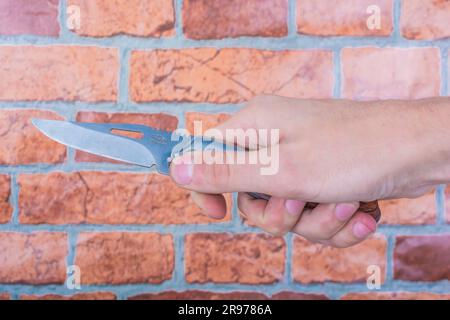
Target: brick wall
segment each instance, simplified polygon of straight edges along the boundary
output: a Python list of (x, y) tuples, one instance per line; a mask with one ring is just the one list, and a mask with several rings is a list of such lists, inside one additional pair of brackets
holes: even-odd
[[(337, 299), (386, 298), (409, 299), (421, 298), (450, 299), (450, 190), (443, 187), (416, 200), (393, 200), (382, 203), (383, 215), (378, 235), (350, 249), (332, 249), (310, 244), (298, 237), (273, 238), (242, 222), (235, 206), (222, 221), (213, 221), (203, 216), (185, 191), (176, 188), (170, 179), (138, 168), (68, 149), (47, 139), (29, 124), (32, 117), (86, 121), (142, 123), (169, 130), (179, 127), (191, 127), (194, 120), (201, 118), (208, 127), (224, 120), (250, 98), (261, 93), (303, 98), (411, 99), (449, 94), (450, 2), (443, 0), (220, 0), (212, 1), (190, 0), (0, 0), (0, 299), (67, 299), (244, 298)], [(365, 284), (368, 264), (378, 265), (382, 271), (382, 290), (370, 291)], [(65, 284), (67, 266), (76, 265), (81, 269), (81, 290), (70, 290)], [(367, 26), (367, 8), (371, 4), (380, 9), (381, 25), (372, 31)]]

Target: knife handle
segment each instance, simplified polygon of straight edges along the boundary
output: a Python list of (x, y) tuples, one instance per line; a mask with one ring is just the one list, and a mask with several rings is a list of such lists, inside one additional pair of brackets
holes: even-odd
[[(370, 214), (376, 221), (378, 223), (381, 217), (381, 212), (379, 208), (378, 201), (372, 201), (370, 202), (361, 202), (358, 211), (361, 211)], [(265, 194), (252, 192), (248, 192), (249, 195), (256, 199), (258, 199), (269, 200), (271, 196)], [(319, 203), (309, 202), (305, 204), (305, 209), (314, 209), (318, 204)]]

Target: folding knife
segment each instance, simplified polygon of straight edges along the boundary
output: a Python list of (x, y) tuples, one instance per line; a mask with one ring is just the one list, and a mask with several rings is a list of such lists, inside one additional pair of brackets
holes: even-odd
[[(150, 168), (154, 166), (159, 174), (169, 175), (170, 163), (173, 158), (183, 152), (211, 148), (218, 150), (240, 150), (235, 146), (229, 146), (222, 143), (200, 137), (189, 137), (177, 135), (172, 132), (155, 129), (144, 125), (113, 123), (91, 123), (67, 121), (38, 119), (32, 119), (32, 123), (44, 134), (55, 141), (76, 149), (115, 160)], [(371, 214), (378, 221), (381, 216), (377, 201), (361, 203), (359, 210)], [(253, 198), (268, 200), (271, 196), (254, 192), (248, 192)], [(115, 133), (123, 131), (139, 134), (139, 139)], [(317, 203), (308, 202), (305, 208), (312, 209), (317, 206)]]

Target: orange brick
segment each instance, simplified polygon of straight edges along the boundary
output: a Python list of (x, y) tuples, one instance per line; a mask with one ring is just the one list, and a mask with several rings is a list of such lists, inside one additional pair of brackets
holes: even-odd
[(10, 295), (7, 293), (0, 293), (0, 300), (10, 300)]
[(333, 65), (331, 52), (315, 50), (301, 51), (269, 51), (253, 49), (232, 49), (197, 48), (193, 49), (169, 50), (134, 51), (131, 56), (130, 99), (136, 102), (169, 101), (188, 102), (234, 103), (247, 100), (259, 94), (274, 94), (282, 96), (301, 98), (328, 98), (332, 96), (333, 86), (333, 77), (332, 73)]
[(86, 101), (90, 102), (113, 101), (117, 100), (118, 74), (118, 49), (83, 46), (1, 46), (0, 51), (0, 79), (8, 79), (0, 82), (0, 100), (12, 101), (16, 100), (37, 101), (51, 101), (55, 100), (70, 101)]
[(439, 235), (407, 236), (397, 236), (394, 252), (394, 279), (413, 281), (427, 281), (450, 280), (450, 234), (443, 234)]
[(287, 35), (287, 24), (288, 0), (223, 0), (207, 1), (185, 0), (183, 4), (183, 28), (184, 32), (188, 38), (197, 39), (218, 39), (227, 37), (254, 36), (279, 37)]
[(352, 293), (346, 294), (340, 299), (347, 300), (450, 300), (450, 294), (440, 294), (425, 292), (363, 292), (361, 293)]
[[(116, 172), (93, 172), (87, 171), (70, 173), (55, 172), (48, 174), (24, 174), (19, 176), (18, 181), (20, 187), (19, 200), (19, 222), (29, 224), (79, 224), (83, 223), (98, 224), (170, 224), (203, 223), (226, 221), (231, 219), (230, 211), (223, 220), (214, 220), (203, 215), (200, 209), (193, 203), (188, 192), (176, 186), (169, 177), (155, 174)], [(228, 197), (228, 207), (230, 207), (230, 197)]]
[(112, 293), (108, 292), (94, 292), (92, 293), (80, 293), (72, 295), (58, 295), (54, 294), (36, 295), (21, 295), (20, 298), (22, 300), (116, 300), (116, 295)]
[(79, 266), (82, 274), (81, 279), (82, 284), (121, 284), (144, 283), (160, 283), (171, 278), (174, 266), (174, 252), (172, 235), (164, 235), (156, 233), (141, 233), (111, 232), (109, 233), (82, 233), (78, 236), (75, 261), (75, 265)]
[(0, 164), (13, 165), (39, 163), (60, 163), (64, 161), (66, 156), (66, 147), (50, 139), (40, 132), (31, 122), (31, 118), (54, 119), (63, 119), (53, 112), (49, 111), (22, 109), (0, 110), (0, 134), (2, 138), (0, 141)]
[(0, 224), (9, 222), (11, 219), (11, 215), (13, 210), (9, 200), (10, 200), (11, 189), (10, 182), (10, 177), (7, 175), (0, 175)]
[(343, 93), (343, 97), (351, 99), (360, 99), (364, 100), (381, 99), (415, 99), (436, 96), (440, 95), (440, 56), (439, 49), (435, 48), (382, 48), (369, 47), (365, 48), (346, 48), (342, 50)]
[[(90, 112), (85, 111), (77, 113), (77, 121), (84, 122), (114, 123), (121, 123), (140, 124), (150, 126), (156, 129), (170, 131), (176, 130), (178, 123), (178, 119), (174, 116), (161, 113), (155, 114), (131, 113), (116, 113)], [(75, 157), (76, 161), (83, 162), (106, 162), (119, 163), (121, 162), (109, 159), (84, 152), (77, 151)]]
[[(390, 35), (393, 29), (392, 20), (393, 22), (393, 0), (334, 0), (331, 6), (329, 0), (297, 0), (297, 27), (299, 33), (318, 36), (386, 36)], [(369, 29), (368, 23), (368, 19), (373, 16), (373, 11), (367, 14), (369, 6), (377, 6), (380, 10), (380, 23), (379, 27)]]
[(0, 34), (5, 35), (27, 35), (50, 36), (58, 36), (60, 29), (58, 21), (58, 8), (59, 0), (35, 0), (31, 1), (25, 0), (2, 0), (0, 3)]
[(313, 244), (304, 239), (299, 237), (295, 237), (292, 261), (292, 273), (295, 281), (305, 284), (330, 281), (337, 282), (365, 282), (368, 276), (367, 268), (372, 265), (376, 265), (380, 267), (382, 280), (384, 283), (386, 264), (386, 240), (381, 236), (375, 236), (355, 246), (343, 249), (323, 246), (319, 244)]
[(186, 280), (190, 283), (204, 283), (208, 282), (225, 283), (258, 284), (266, 284), (278, 282), (283, 278), (286, 246), (283, 238), (277, 238), (264, 234), (239, 234), (217, 233), (196, 233), (186, 235), (185, 240), (185, 274)]
[(174, 34), (175, 12), (174, 14), (173, 0), (117, 0), (113, 1), (109, 0), (69, 0), (67, 5), (76, 6), (80, 9), (81, 18), (79, 27), (73, 30), (81, 36), (103, 37), (112, 36), (120, 34), (126, 34), (135, 36), (152, 37), (170, 36)]
[(450, 22), (450, 3), (446, 0), (402, 0), (401, 30), (404, 37), (409, 39), (418, 40), (426, 40), (441, 39), (450, 37), (449, 20)]
[(435, 192), (433, 191), (425, 195), (415, 199), (397, 199), (380, 201), (379, 204), (382, 215), (380, 223), (385, 224), (419, 225), (430, 224), (434, 224), (436, 221), (436, 205)]
[(24, 233), (6, 232), (0, 232), (0, 259), (1, 263), (0, 274), (0, 283), (14, 283), (38, 285), (47, 284), (60, 284), (64, 283), (66, 276), (66, 257), (68, 249), (67, 238), (65, 233), (47, 232)]
[(447, 223), (450, 223), (450, 186), (447, 186), (445, 190), (445, 197), (444, 202), (445, 200), (445, 205), (446, 217)]
[(201, 123), (203, 131), (202, 133), (207, 130), (215, 127), (221, 123), (229, 119), (232, 116), (228, 114), (212, 114), (204, 113), (190, 112), (185, 113), (185, 120), (186, 128), (190, 134), (194, 134), (194, 122), (198, 121)]

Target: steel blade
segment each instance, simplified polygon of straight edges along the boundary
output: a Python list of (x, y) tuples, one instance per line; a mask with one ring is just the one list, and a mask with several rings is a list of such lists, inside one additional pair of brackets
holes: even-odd
[(39, 119), (33, 119), (32, 123), (48, 137), (58, 142), (76, 149), (97, 155), (145, 167), (152, 167), (155, 163), (155, 159), (151, 151), (142, 144), (133, 139), (97, 130), (87, 128), (70, 121), (49, 120)]

